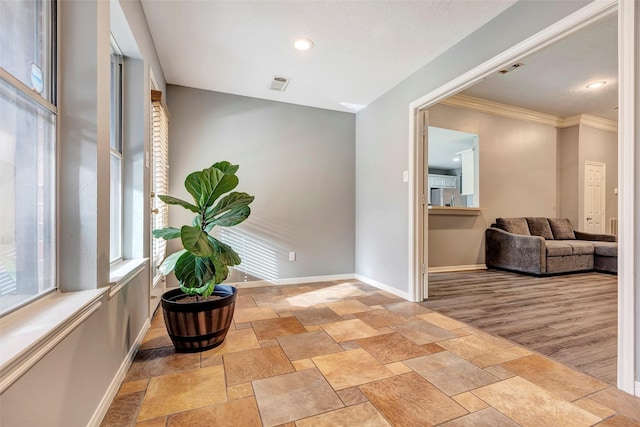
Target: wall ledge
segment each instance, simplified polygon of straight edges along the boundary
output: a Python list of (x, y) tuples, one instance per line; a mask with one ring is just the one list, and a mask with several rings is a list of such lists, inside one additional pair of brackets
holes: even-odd
[(108, 288), (64, 293), (57, 292), (42, 298), (35, 302), (0, 319), (0, 340), (3, 344), (0, 348), (0, 393), (3, 392), (30, 369), (50, 351), (101, 307), (103, 295), (107, 292)]
[(110, 269), (110, 279), (109, 300), (120, 291), (143, 270), (147, 263), (148, 258), (144, 258), (140, 259), (133, 259), (120, 261), (112, 265)]

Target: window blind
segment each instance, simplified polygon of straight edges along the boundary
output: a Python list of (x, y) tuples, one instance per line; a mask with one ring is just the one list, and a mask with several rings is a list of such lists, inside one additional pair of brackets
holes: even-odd
[[(152, 211), (152, 229), (156, 229), (163, 228), (168, 226), (168, 206), (159, 199), (158, 195), (168, 195), (168, 125), (169, 119), (167, 111), (161, 102), (161, 92), (156, 91), (152, 91), (152, 153), (151, 157), (152, 169), (152, 181), (151, 185), (152, 195), (151, 207)], [(157, 268), (162, 262), (166, 255), (166, 241), (163, 239), (153, 238), (152, 248), (152, 252), (154, 271), (154, 276), (159, 274)]]

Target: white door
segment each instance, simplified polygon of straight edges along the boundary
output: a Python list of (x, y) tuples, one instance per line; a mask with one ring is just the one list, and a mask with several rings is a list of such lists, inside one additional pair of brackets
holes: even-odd
[(592, 233), (604, 233), (605, 231), (605, 175), (606, 166), (604, 163), (589, 161), (585, 161), (585, 168), (584, 191), (584, 217), (583, 230)]

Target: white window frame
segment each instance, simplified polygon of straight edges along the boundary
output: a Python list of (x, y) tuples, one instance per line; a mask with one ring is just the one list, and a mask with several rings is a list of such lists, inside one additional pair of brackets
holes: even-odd
[[(50, 183), (45, 189), (38, 187), (37, 192), (46, 191), (46, 195), (36, 196), (39, 203), (43, 203), (42, 224), (38, 223), (38, 229), (43, 226), (43, 231), (36, 231), (38, 241), (37, 246), (43, 246), (43, 251), (50, 252), (45, 256), (37, 255), (36, 266), (38, 278), (36, 284), (37, 292), (16, 298), (15, 302), (0, 310), (0, 318), (16, 311), (57, 290), (57, 256), (56, 252), (57, 232), (57, 188), (55, 184), (57, 173), (57, 138), (58, 120), (57, 97), (57, 9), (55, 1), (41, 3), (45, 6), (42, 12), (47, 17), (42, 22), (35, 38), (42, 37), (42, 46), (43, 56), (40, 64), (32, 63), (31, 80), (32, 88), (26, 82), (0, 66), (0, 81), (12, 91), (25, 98), (24, 102), (36, 109), (40, 108), (51, 115), (53, 123), (49, 133), (53, 140), (47, 140), (51, 144), (49, 153), (39, 153), (43, 158), (37, 161), (38, 172), (40, 176), (38, 186)], [(34, 72), (35, 65), (35, 71), (40, 70), (40, 80), (43, 86), (38, 89), (37, 76)], [(22, 285), (16, 281), (16, 290)], [(41, 166), (48, 170), (45, 175)]]
[[(111, 38), (111, 61), (117, 66), (116, 79), (116, 94), (112, 94), (115, 105), (115, 112), (112, 104), (111, 113), (111, 137), (115, 139), (115, 145), (110, 143), (110, 163), (113, 156), (118, 159), (120, 166), (118, 169), (119, 176), (117, 181), (119, 186), (119, 226), (117, 230), (113, 229), (112, 217), (110, 215), (110, 263), (113, 265), (123, 260), (124, 220), (124, 168), (125, 164), (124, 153), (123, 128), (123, 67), (124, 59), (122, 53), (112, 35)], [(117, 256), (112, 257), (114, 243), (118, 245)], [(110, 204), (114, 202), (111, 195), (111, 187), (110, 190)], [(110, 165), (110, 174), (114, 174), (113, 170)], [(114, 119), (113, 114), (115, 114), (115, 127), (113, 121)], [(113, 240), (117, 236), (117, 243)], [(113, 66), (110, 71), (113, 73)], [(109, 212), (114, 212), (111, 208)], [(112, 178), (109, 182), (113, 182)]]

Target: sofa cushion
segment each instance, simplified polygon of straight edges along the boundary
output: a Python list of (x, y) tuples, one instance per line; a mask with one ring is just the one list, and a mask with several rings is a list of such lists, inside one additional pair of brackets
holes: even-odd
[(496, 225), (501, 229), (505, 231), (509, 232), (513, 234), (524, 235), (530, 235), (529, 227), (527, 221), (523, 216), (519, 218), (496, 218)]
[(527, 217), (526, 220), (527, 221), (529, 230), (531, 235), (543, 237), (546, 240), (553, 240), (554, 238), (547, 218), (539, 217)]
[(548, 220), (554, 239), (558, 240), (575, 239), (574, 231), (569, 219), (565, 218), (549, 218)]
[(594, 252), (594, 247), (593, 243), (587, 241), (575, 240), (566, 240), (561, 242), (571, 247), (573, 255), (592, 255)]
[(561, 242), (551, 241), (545, 242), (546, 249), (546, 253), (547, 257), (569, 256), (573, 255), (573, 251), (572, 247), (568, 245)]
[(592, 242), (594, 245), (594, 251), (595, 255), (602, 256), (613, 257), (617, 257), (617, 242)]

